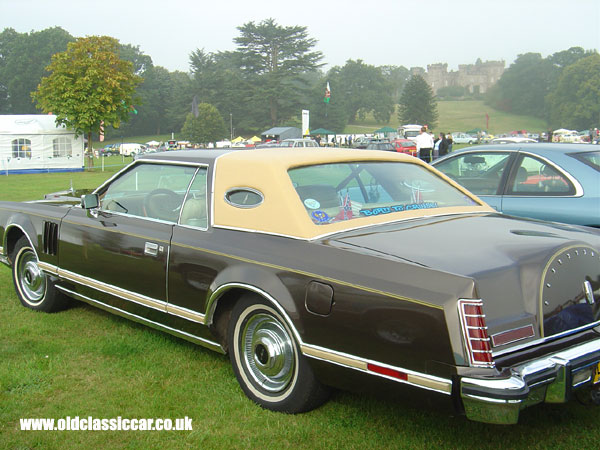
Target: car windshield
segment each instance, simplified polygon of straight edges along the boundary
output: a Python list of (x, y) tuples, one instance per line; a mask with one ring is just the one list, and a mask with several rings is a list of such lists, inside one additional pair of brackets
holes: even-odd
[(594, 152), (589, 152), (572, 155), (573, 156), (586, 164), (591, 167), (600, 172), (600, 151), (592, 151)]
[(478, 205), (472, 199), (456, 188), (437, 176), (428, 169), (417, 164), (397, 162), (370, 162), (315, 165), (291, 169), (288, 173), (308, 215), (314, 223), (320, 225), (365, 217), (425, 209)]

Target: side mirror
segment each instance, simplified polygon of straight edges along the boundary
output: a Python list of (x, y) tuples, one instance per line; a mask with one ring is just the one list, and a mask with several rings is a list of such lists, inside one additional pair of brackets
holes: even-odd
[(87, 210), (94, 209), (99, 207), (99, 198), (97, 194), (87, 194), (81, 196), (81, 204), (82, 208)]

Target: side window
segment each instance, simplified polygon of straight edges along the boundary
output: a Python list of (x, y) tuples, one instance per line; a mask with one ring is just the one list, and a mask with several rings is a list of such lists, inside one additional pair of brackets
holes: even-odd
[(100, 209), (106, 211), (173, 222), (178, 220), (185, 194), (196, 171), (196, 168), (177, 165), (157, 164), (139, 164), (112, 182), (100, 195)]
[(520, 161), (515, 172), (514, 178), (511, 182), (509, 194), (516, 195), (573, 195), (575, 192), (575, 188), (567, 178), (555, 168), (536, 158), (528, 156), (523, 156)]
[(180, 220), (180, 224), (202, 228), (206, 229), (208, 226), (207, 203), (207, 168), (200, 168), (197, 173), (191, 185), (183, 207)]
[(504, 171), (510, 159), (510, 153), (495, 153), (470, 153), (449, 159), (435, 166), (439, 170), (472, 192), (477, 195), (492, 195), (497, 194)]

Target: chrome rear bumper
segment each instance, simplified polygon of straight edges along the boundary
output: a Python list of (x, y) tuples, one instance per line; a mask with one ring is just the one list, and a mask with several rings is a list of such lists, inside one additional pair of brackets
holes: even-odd
[(574, 389), (593, 384), (596, 370), (600, 362), (600, 338), (545, 356), (511, 368), (511, 376), (507, 378), (475, 378), (465, 377), (460, 379), (460, 392), (466, 415), (470, 420), (500, 424), (517, 424), (520, 410), (532, 405), (544, 402), (549, 403), (563, 403), (569, 400)]

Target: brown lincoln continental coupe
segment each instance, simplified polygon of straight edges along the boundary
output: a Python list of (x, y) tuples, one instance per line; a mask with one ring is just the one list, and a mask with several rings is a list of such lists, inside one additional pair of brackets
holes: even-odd
[(70, 299), (80, 300), (229, 355), (236, 375), (245, 394), (266, 409), (298, 413), (318, 406), (326, 399), (329, 386), (349, 388), (376, 384), (389, 392), (444, 400), (472, 420), (508, 424), (517, 422), (521, 409), (541, 402), (560, 403), (584, 394), (597, 401), (600, 382), (600, 233), (594, 229), (508, 217), (498, 213), (438, 171), (410, 156), (376, 151), (304, 149), (269, 149), (246, 151), (189, 151), (152, 154), (141, 158), (80, 199), (52, 196), (41, 202), (0, 203), (0, 259), (11, 267), (18, 296), (25, 307), (49, 312), (64, 308)]

